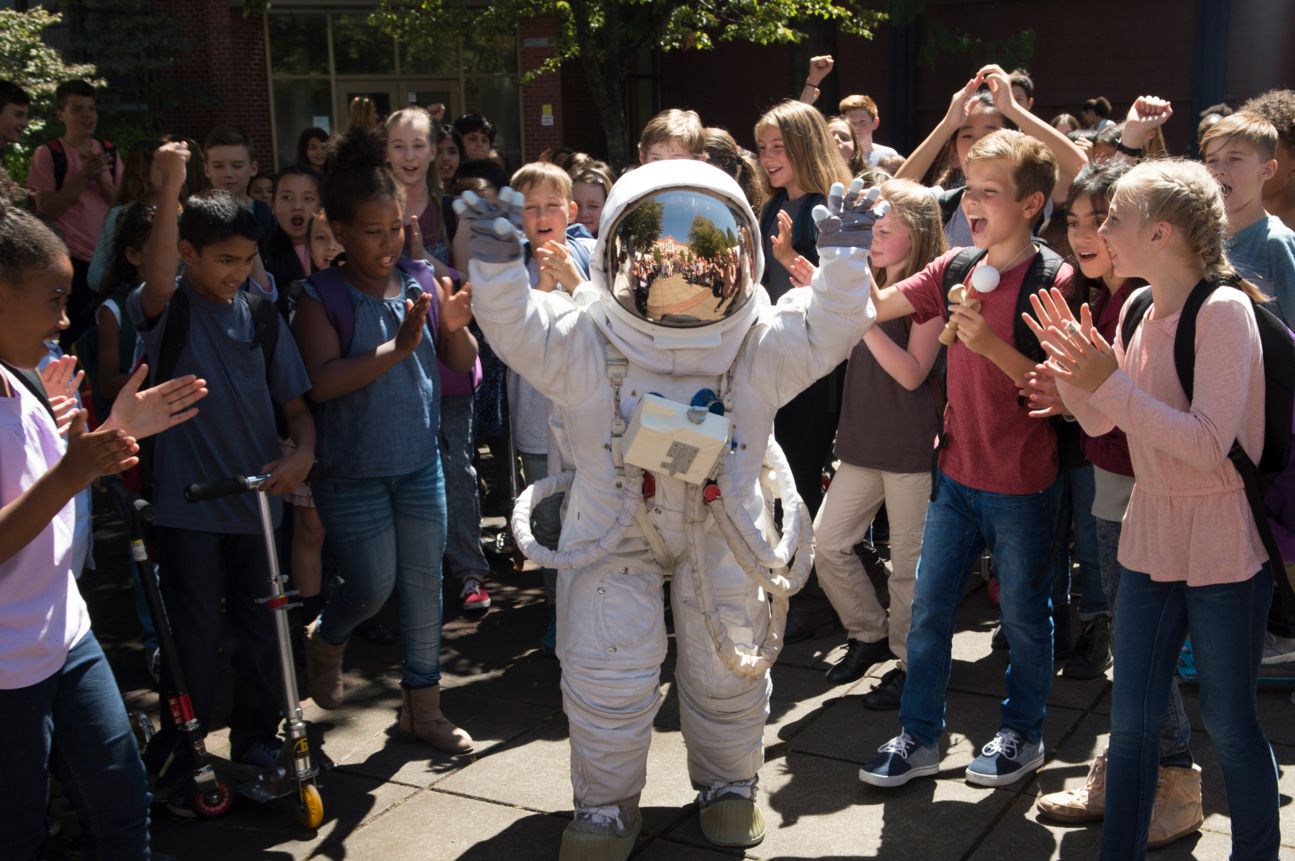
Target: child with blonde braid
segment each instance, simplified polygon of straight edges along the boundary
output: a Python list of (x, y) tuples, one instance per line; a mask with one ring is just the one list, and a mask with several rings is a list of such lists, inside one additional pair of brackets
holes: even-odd
[[(1039, 292), (1031, 327), (1046, 346), (1061, 398), (1089, 434), (1098, 435), (1118, 426), (1126, 432), (1135, 479), (1120, 541), (1121, 572), (1115, 631), (1116, 658), (1102, 859), (1141, 858), (1145, 854), (1158, 779), (1159, 734), (1177, 658), (1187, 634), (1192, 638), (1199, 676), (1203, 722), (1218, 749), (1232, 820), (1233, 858), (1277, 859), (1280, 845), (1276, 766), (1257, 716), (1256, 689), (1274, 573), (1257, 530), (1240, 475), (1228, 457), (1234, 441), (1257, 463), (1263, 446), (1265, 411), (1264, 359), (1253, 301), (1265, 301), (1252, 284), (1238, 278), (1224, 252), (1227, 216), (1219, 186), (1203, 165), (1177, 159), (1139, 164), (1117, 183), (1101, 233), (1109, 248), (1117, 277), (1147, 279), (1152, 303), (1127, 339), (1121, 330), (1112, 346), (1094, 327), (1092, 313), (1084, 306), (1077, 322), (1057, 295)], [(1173, 343), (1189, 301), (1196, 307), (1193, 391), (1189, 398), (1177, 372)]]

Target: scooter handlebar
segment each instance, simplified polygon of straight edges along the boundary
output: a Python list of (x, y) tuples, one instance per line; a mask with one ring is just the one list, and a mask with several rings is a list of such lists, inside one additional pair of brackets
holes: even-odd
[(258, 489), (269, 476), (238, 476), (192, 483), (185, 490), (185, 499), (191, 503), (212, 500)]

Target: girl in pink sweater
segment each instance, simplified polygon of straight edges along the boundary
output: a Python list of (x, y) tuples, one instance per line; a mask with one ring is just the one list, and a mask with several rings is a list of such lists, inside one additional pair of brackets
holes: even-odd
[[(1127, 434), (1135, 478), (1118, 550), (1122, 571), (1116, 616), (1116, 674), (1113, 694), (1102, 859), (1143, 859), (1157, 780), (1158, 735), (1178, 654), (1189, 632), (1197, 655), (1204, 723), (1219, 752), (1232, 816), (1233, 859), (1276, 859), (1279, 845), (1277, 776), (1273, 756), (1257, 719), (1256, 686), (1274, 580), (1238, 475), (1227, 456), (1235, 439), (1257, 463), (1263, 445), (1264, 381), (1261, 347), (1250, 299), (1264, 299), (1252, 285), (1238, 279), (1223, 251), (1226, 221), (1222, 191), (1203, 166), (1178, 159), (1140, 164), (1117, 183), (1102, 230), (1118, 277), (1146, 279), (1154, 301), (1128, 344), (1107, 342), (1095, 328), (1087, 305), (1076, 322), (1060, 297), (1041, 292), (1033, 301), (1038, 321), (1026, 317), (1052, 357), (1048, 364), (1064, 403), (1091, 436), (1119, 427)], [(1196, 323), (1194, 396), (1189, 403), (1174, 367), (1173, 343), (1183, 304), (1198, 285), (1219, 285), (1203, 302)]]

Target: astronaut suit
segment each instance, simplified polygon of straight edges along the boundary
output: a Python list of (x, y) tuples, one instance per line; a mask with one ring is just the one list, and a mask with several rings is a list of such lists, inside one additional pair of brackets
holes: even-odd
[[(820, 222), (821, 267), (809, 288), (789, 292), (775, 307), (759, 284), (763, 264), (757, 220), (737, 184), (721, 171), (700, 161), (665, 161), (638, 167), (617, 182), (606, 202), (589, 280), (569, 295), (531, 290), (517, 238), (521, 196), (506, 189), (495, 206), (471, 195), (458, 205), (471, 230), (473, 314), (496, 352), (554, 405), (550, 424), (570, 472), (535, 484), (520, 497), (512, 520), (520, 548), (539, 563), (558, 568), (557, 647), (570, 734), (575, 817), (563, 836), (563, 859), (625, 859), (635, 844), (653, 719), (660, 704), (659, 671), (667, 652), (662, 583), (669, 576), (677, 650), (676, 683), (691, 782), (700, 792), (702, 832), (718, 846), (747, 846), (759, 842), (765, 828), (754, 794), (771, 688), (769, 668), (780, 648), (787, 598), (802, 585), (812, 563), (810, 521), (771, 434), (775, 411), (846, 358), (875, 318), (867, 254), (875, 212), (853, 186), (843, 205), (839, 186)], [(566, 490), (560, 545), (556, 552), (541, 547), (529, 536), (529, 512), (541, 495)], [(773, 498), (781, 498), (782, 535), (773, 528)]]

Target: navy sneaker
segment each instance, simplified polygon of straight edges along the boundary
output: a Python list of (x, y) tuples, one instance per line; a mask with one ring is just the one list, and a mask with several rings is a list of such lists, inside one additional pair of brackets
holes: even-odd
[(1014, 730), (1004, 728), (999, 730), (993, 739), (983, 747), (981, 753), (966, 770), (966, 779), (971, 783), (982, 786), (995, 787), (1012, 784), (1038, 769), (1044, 760), (1044, 747), (1042, 741), (1028, 742)]
[(273, 739), (258, 739), (252, 742), (232, 759), (237, 763), (261, 769), (269, 769), (276, 766), (284, 742), (277, 737)]
[(860, 780), (871, 785), (888, 788), (902, 786), (914, 778), (934, 774), (939, 771), (939, 756), (938, 745), (923, 746), (905, 731), (879, 748), (878, 755), (864, 765), (859, 774)]

